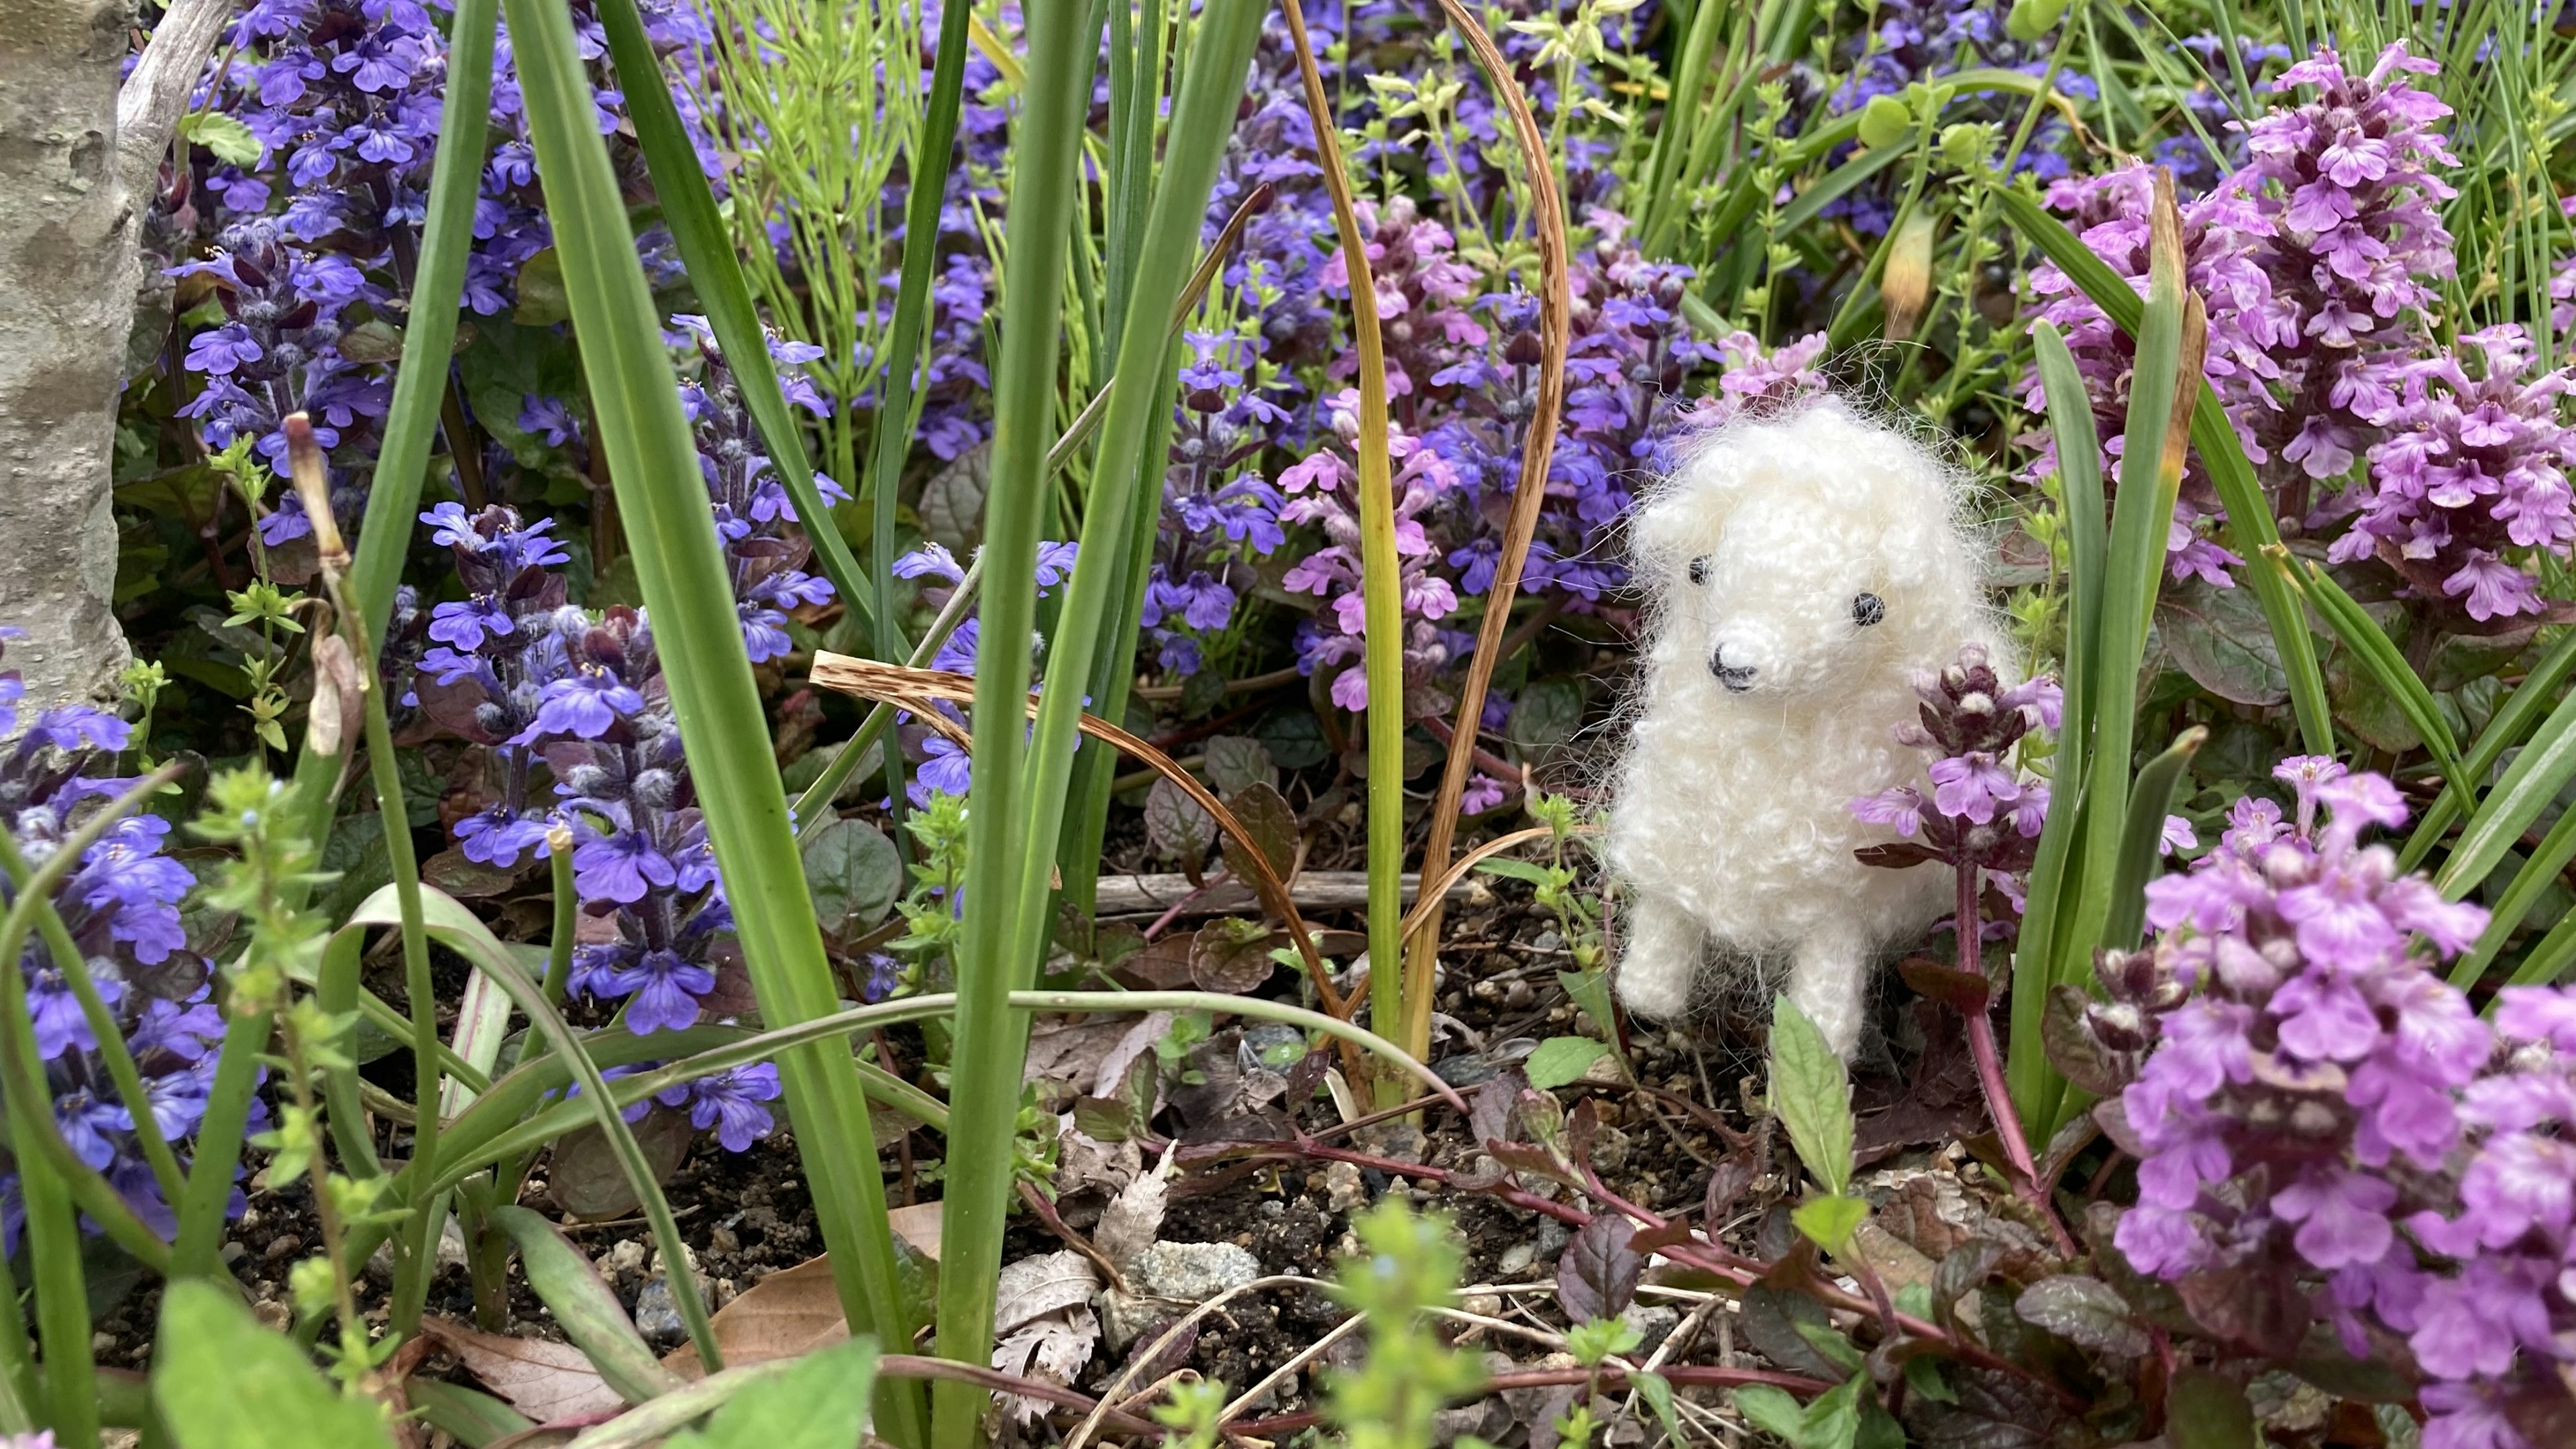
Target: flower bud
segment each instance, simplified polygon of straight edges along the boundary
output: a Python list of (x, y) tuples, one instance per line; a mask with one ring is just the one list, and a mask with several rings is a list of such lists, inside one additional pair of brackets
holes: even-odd
[(2013, 39), (2027, 43), (2039, 40), (2058, 25), (2068, 7), (2068, 0), (2015, 0), (2006, 20), (2006, 30)]
[(1864, 108), (1858, 125), (1858, 137), (1864, 146), (1875, 149), (1893, 145), (1904, 137), (1913, 125), (1913, 117), (1905, 101), (1896, 95), (1879, 95), (1871, 99)]

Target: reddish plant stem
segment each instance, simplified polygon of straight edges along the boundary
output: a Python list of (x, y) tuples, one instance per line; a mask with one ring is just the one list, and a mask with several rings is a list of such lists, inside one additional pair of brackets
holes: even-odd
[[(2005, 1156), (2015, 1171), (2014, 1191), (2032, 1206), (2048, 1226), (2060, 1250), (2071, 1255), (2075, 1244), (2053, 1210), (2046, 1184), (2042, 1183), (2004, 1076), (1989, 1008), (1965, 1013), (1970, 1047), (1980, 1085)], [(1958, 896), (1954, 926), (1959, 970), (1983, 979), (1980, 867), (1970, 860), (1957, 866)]]
[[(1684, 1365), (1661, 1368), (1655, 1373), (1675, 1386), (1731, 1388), (1751, 1384), (1771, 1385), (1804, 1395), (1822, 1394), (1834, 1386), (1805, 1376), (1763, 1370)], [(1535, 1370), (1490, 1376), (1482, 1386), (1486, 1392), (1578, 1385), (1594, 1380), (1597, 1375), (1601, 1388), (1614, 1390), (1628, 1385), (1628, 1372), (1607, 1364), (1598, 1370), (1579, 1369)], [(1320, 1422), (1318, 1413), (1306, 1412), (1257, 1420), (1237, 1421), (1221, 1426), (1228, 1437), (1267, 1438), (1296, 1432)]]
[[(2086, 1407), (2082, 1400), (2051, 1379), (2001, 1357), (1938, 1324), (1897, 1311), (1881, 1319), (1908, 1335), (1939, 1343), (1960, 1362), (2039, 1383), (2076, 1408)], [(1303, 1139), (1254, 1156), (1297, 1156), (1342, 1162), (1459, 1188), (1458, 1174), (1436, 1166), (1382, 1157)], [(1760, 1282), (1770, 1266), (1731, 1252), (1713, 1241), (1694, 1239), (1657, 1247), (1655, 1251), (1674, 1262), (1702, 1269), (1742, 1289)], [(1580, 1229), (1594, 1216), (1575, 1206), (1542, 1198), (1510, 1185), (1508, 1178), (1490, 1186), (1471, 1184), (1466, 1187), (1528, 1211), (1544, 1214)], [(1803, 1289), (1823, 1305), (1871, 1317), (1882, 1317), (1882, 1305), (1869, 1297), (1844, 1290), (1811, 1274)], [(1582, 1192), (1651, 1231), (1668, 1227), (1668, 1218), (1618, 1196), (1587, 1171)]]

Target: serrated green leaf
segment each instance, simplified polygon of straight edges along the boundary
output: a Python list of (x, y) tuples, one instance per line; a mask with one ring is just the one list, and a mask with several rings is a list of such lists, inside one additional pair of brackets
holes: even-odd
[(191, 112), (181, 124), (182, 134), (193, 143), (204, 146), (217, 160), (241, 167), (256, 166), (263, 152), (262, 144), (251, 128), (235, 117), (218, 111)]
[(1609, 1050), (1602, 1042), (1587, 1037), (1563, 1036), (1542, 1041), (1524, 1062), (1524, 1070), (1532, 1087), (1542, 1091), (1555, 1089), (1578, 1079)]
[(1771, 1044), (1770, 1106), (1789, 1132), (1793, 1147), (1804, 1166), (1831, 1194), (1839, 1197), (1847, 1188), (1851, 1174), (1854, 1131), (1845, 1067), (1808, 1016), (1784, 994), (1776, 998)]
[(1862, 1199), (1849, 1196), (1831, 1196), (1812, 1199), (1793, 1209), (1792, 1220), (1801, 1232), (1819, 1246), (1830, 1252), (1840, 1252), (1847, 1244), (1852, 1234), (1868, 1216), (1868, 1206)]

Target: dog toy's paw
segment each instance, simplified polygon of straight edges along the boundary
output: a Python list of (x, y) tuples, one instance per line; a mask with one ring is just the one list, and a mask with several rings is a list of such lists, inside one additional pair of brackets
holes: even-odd
[(1633, 960), (1622, 963), (1616, 982), (1618, 997), (1632, 1014), (1655, 1020), (1678, 1021), (1687, 1015), (1692, 987), (1692, 973), (1688, 968), (1676, 969), (1673, 963), (1648, 963)]

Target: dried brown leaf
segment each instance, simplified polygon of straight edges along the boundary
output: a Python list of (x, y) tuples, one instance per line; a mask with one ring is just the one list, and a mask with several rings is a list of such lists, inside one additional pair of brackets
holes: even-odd
[(490, 1390), (528, 1418), (542, 1423), (566, 1418), (614, 1413), (626, 1405), (578, 1348), (565, 1343), (484, 1333), (460, 1322), (432, 1316), (422, 1319), (422, 1332), (439, 1340)]

